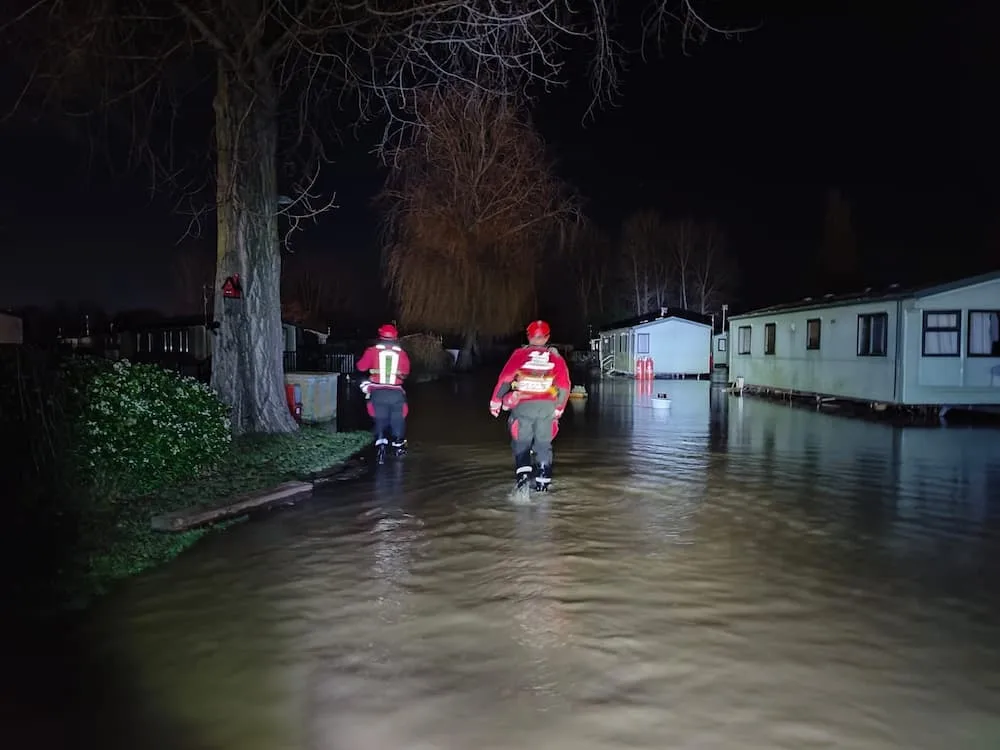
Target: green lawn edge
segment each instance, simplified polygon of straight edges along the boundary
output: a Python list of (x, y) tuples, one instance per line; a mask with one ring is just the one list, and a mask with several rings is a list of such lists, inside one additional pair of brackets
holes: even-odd
[(368, 431), (336, 432), (324, 427), (303, 426), (298, 432), (284, 435), (253, 435), (235, 439), (229, 452), (217, 468), (193, 480), (168, 487), (144, 497), (118, 500), (85, 521), (82, 530), (85, 580), (73, 586), (71, 597), (76, 607), (106, 593), (112, 584), (168, 562), (206, 535), (237, 523), (238, 519), (179, 533), (158, 532), (151, 528), (152, 516), (186, 509), (216, 507), (239, 495), (268, 488), (292, 480), (306, 480), (317, 473), (336, 467), (369, 445), (372, 437)]

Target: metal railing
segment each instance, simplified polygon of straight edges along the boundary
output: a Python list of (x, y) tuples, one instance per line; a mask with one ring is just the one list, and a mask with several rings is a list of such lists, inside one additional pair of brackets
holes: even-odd
[(323, 355), (323, 361), (326, 366), (324, 371), (344, 373), (350, 373), (354, 371), (356, 364), (356, 356), (353, 354), (344, 353), (340, 354), (331, 354)]
[(356, 356), (350, 353), (322, 353), (287, 351), (283, 355), (283, 363), (285, 372), (296, 371), (351, 373), (355, 370)]

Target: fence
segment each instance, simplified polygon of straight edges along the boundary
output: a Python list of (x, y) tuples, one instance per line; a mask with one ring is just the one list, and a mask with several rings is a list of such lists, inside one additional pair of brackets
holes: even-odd
[(336, 354), (292, 351), (285, 351), (283, 357), (284, 370), (287, 372), (296, 371), (327, 372), (348, 373), (354, 372), (356, 361), (356, 355), (349, 353), (334, 353)]

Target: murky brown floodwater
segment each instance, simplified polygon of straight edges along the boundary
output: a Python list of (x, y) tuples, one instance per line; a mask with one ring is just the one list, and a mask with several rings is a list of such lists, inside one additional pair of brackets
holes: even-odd
[(376, 478), (337, 487), (308, 504), (208, 539), (173, 564), (132, 582), (99, 606), (88, 626), (101, 675), (93, 678), (100, 748), (117, 746), (203, 750), (412, 750), (779, 749), (1000, 748), (1000, 433), (984, 429), (897, 429), (711, 392), (706, 382), (656, 382), (674, 397), (670, 413), (652, 410), (630, 381), (595, 385), (589, 403), (574, 405), (556, 445), (556, 491), (539, 503), (516, 507), (506, 499), (511, 470), (502, 423), (488, 418), (485, 380), (423, 386), (412, 395), (411, 455)]

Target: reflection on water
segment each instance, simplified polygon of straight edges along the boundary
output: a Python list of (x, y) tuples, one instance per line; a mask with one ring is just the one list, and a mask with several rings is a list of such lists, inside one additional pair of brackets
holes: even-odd
[[(504, 425), (487, 414), (488, 382), (462, 381), (413, 390), (410, 455), (369, 480), (334, 488), (308, 504), (206, 540), (173, 564), (130, 583), (100, 606), (88, 628), (101, 664), (114, 663), (132, 701), (127, 717), (108, 704), (106, 727), (130, 724), (130, 746), (215, 749), (608, 748), (996, 748), (1000, 738), (1000, 635), (997, 631), (998, 513), (990, 499), (1000, 477), (1000, 438), (991, 430), (897, 429), (714, 392), (706, 382), (654, 382), (653, 389), (671, 394), (671, 409), (659, 410), (630, 381), (612, 380), (591, 385), (591, 398), (570, 408), (556, 446), (556, 490), (528, 507), (509, 504), (510, 463)], [(113, 747), (110, 727), (100, 747)]]

